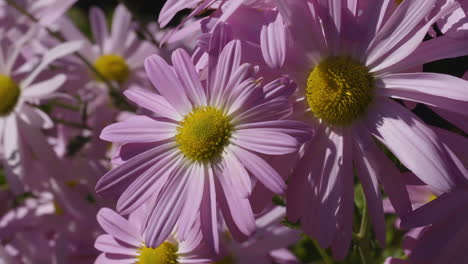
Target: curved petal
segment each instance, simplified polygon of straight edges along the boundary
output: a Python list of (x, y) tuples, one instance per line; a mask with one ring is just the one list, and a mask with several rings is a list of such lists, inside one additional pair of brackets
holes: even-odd
[(223, 173), (225, 177), (235, 191), (239, 194), (241, 198), (245, 198), (249, 197), (252, 191), (252, 184), (250, 176), (245, 168), (240, 161), (239, 161), (231, 150), (227, 149), (224, 158), (224, 169)]
[(127, 38), (128, 38), (132, 21), (132, 15), (127, 9), (124, 4), (119, 4), (114, 12), (111, 31), (111, 38), (110, 49), (108, 52), (119, 54), (123, 54), (124, 49), (127, 42)]
[(192, 106), (183, 87), (174, 70), (170, 65), (168, 65), (164, 59), (158, 55), (152, 55), (145, 60), (145, 67), (148, 77), (154, 86), (161, 94), (182, 116), (187, 113), (191, 110)]
[(190, 199), (190, 193), (188, 193), (189, 188), (188, 184), (193, 170), (192, 166), (186, 166), (182, 162), (179, 167), (169, 176), (169, 180), (163, 188), (147, 220), (145, 234), (145, 242), (149, 247), (156, 248), (164, 242), (174, 230), (177, 222), (183, 211), (185, 199)]
[(264, 160), (255, 154), (236, 146), (232, 145), (230, 147), (234, 154), (245, 167), (247, 169), (252, 173), (252, 175), (262, 182), (265, 186), (276, 194), (281, 194), (285, 192), (286, 186), (285, 182), (279, 174)]
[(248, 129), (236, 130), (231, 141), (233, 143), (237, 145), (252, 151), (269, 155), (281, 155), (291, 153), (297, 151), (299, 147), (299, 142), (293, 137), (289, 135), (279, 132), (259, 128), (257, 129)]
[(144, 172), (154, 165), (153, 160), (158, 158), (162, 154), (176, 147), (175, 146), (174, 143), (168, 143), (163, 145), (162, 145), (144, 152), (138, 155), (127, 161), (120, 166), (112, 170), (99, 179), (98, 183), (96, 185), (95, 189), (97, 193), (101, 194), (109, 192), (114, 193), (121, 194), (129, 185), (132, 182), (140, 176)]
[(95, 7), (91, 7), (90, 11), (89, 12), (91, 28), (94, 39), (100, 48), (102, 53), (103, 53), (107, 52), (101, 49), (105, 46), (105, 41), (108, 39), (109, 35), (107, 20), (105, 15), (103, 11), (99, 8)]
[(203, 87), (200, 81), (200, 77), (193, 64), (192, 60), (186, 51), (182, 49), (178, 49), (172, 53), (172, 60), (174, 67), (176, 73), (189, 98), (192, 100), (193, 104), (198, 106), (202, 105), (206, 105), (207, 101), (206, 95)]
[(368, 119), (367, 123), (369, 130), (379, 138), (405, 166), (413, 172), (422, 180), (436, 190), (440, 192), (446, 192), (450, 190), (455, 186), (452, 177), (452, 172), (451, 163), (448, 162), (449, 156), (444, 147), (434, 132), (430, 129), (411, 112), (397, 103), (386, 99), (380, 99), (376, 104), (376, 108)]
[(50, 118), (47, 114), (38, 108), (34, 108), (28, 105), (25, 104), (21, 106), (21, 111), (19, 115), (25, 122), (33, 127), (43, 129), (49, 129), (53, 127), (54, 125), (53, 121)]
[(388, 96), (394, 98), (404, 99), (418, 102), (444, 109), (457, 113), (468, 115), (466, 110), (468, 107), (468, 81), (455, 77), (449, 75), (433, 73), (401, 73), (397, 74), (389, 74), (381, 77), (382, 85), (382, 89), (377, 89), (379, 96)]
[(155, 142), (165, 140), (175, 136), (177, 133), (176, 129), (178, 124), (162, 121), (158, 121), (146, 116), (133, 116), (121, 122), (110, 125), (104, 128), (101, 133), (100, 138), (107, 141), (119, 143), (138, 143)]
[(215, 181), (212, 169), (205, 166), (204, 168), (205, 178), (204, 176), (205, 184), (201, 205), (200, 208), (200, 217), (202, 233), (205, 240), (209, 248), (213, 250), (216, 254), (220, 252), (220, 248), (218, 220), (218, 216), (217, 195), (215, 185)]
[(60, 74), (48, 80), (42, 81), (25, 88), (22, 92), (22, 97), (27, 100), (30, 99), (41, 99), (45, 98), (50, 95), (58, 89), (64, 84), (66, 80), (66, 76), (64, 74)]
[(143, 240), (140, 234), (140, 227), (133, 226), (128, 220), (124, 218), (112, 210), (107, 208), (102, 208), (97, 215), (97, 220), (100, 225), (104, 230), (107, 233), (113, 237), (121, 241), (134, 246), (136, 249), (140, 246)]
[(148, 91), (144, 89), (134, 87), (124, 91), (124, 95), (132, 101), (138, 105), (151, 111), (157, 115), (168, 118), (173, 120), (180, 121), (184, 118), (176, 111), (170, 103), (163, 97), (153, 92)]
[(263, 57), (268, 66), (273, 69), (278, 69), (282, 67), (285, 61), (286, 55), (286, 29), (283, 23), (281, 15), (278, 14), (276, 21), (262, 27), (260, 38), (260, 43)]
[(138, 248), (130, 248), (120, 244), (110, 235), (105, 234), (100, 236), (96, 239), (94, 246), (97, 249), (103, 252), (108, 253), (118, 254), (132, 256), (137, 256), (138, 252)]

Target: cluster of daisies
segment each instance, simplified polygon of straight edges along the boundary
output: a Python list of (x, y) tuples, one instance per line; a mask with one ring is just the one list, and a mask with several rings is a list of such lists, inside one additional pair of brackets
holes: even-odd
[[(142, 23), (122, 2), (110, 12), (94, 7), (82, 15), (87, 19), (77, 24), (77, 0), (0, 0), (0, 227), (0, 263), (5, 264), (300, 264), (311, 251), (318, 256), (315, 263), (468, 264), (468, 72), (464, 77), (423, 71), (424, 63), (468, 55), (468, 0), (167, 0), (156, 21)], [(414, 109), (422, 105), (450, 126), (448, 130), (425, 122)], [(381, 252), (399, 235), (399, 249), (390, 254)], [(179, 12), (188, 9), (187, 16), (180, 18)]]

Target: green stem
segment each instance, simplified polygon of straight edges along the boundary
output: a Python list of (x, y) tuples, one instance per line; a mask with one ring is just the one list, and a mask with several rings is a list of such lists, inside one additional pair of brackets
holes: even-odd
[[(125, 110), (134, 110), (134, 107), (128, 103), (124, 97), (119, 93), (119, 89), (114, 86), (111, 81), (104, 76), (95, 68), (91, 62), (86, 59), (83, 55), (78, 52), (75, 52), (74, 55), (78, 58), (101, 80), (105, 83), (109, 90), (109, 94), (113, 100), (115, 106), (119, 107), (120, 106)], [(7, 4), (11, 6), (27, 17), (35, 23), (39, 23), (39, 19), (37, 19), (34, 15), (30, 13), (18, 4), (13, 0), (5, 0)], [(53, 31), (49, 28), (44, 26), (43, 28), (53, 37), (63, 43), (67, 41), (60, 32)]]
[(322, 249), (316, 240), (312, 240), (314, 245), (321, 256), (325, 264), (334, 264), (334, 262), (333, 260), (324, 249)]
[(361, 258), (361, 263), (363, 264), (367, 264), (371, 263), (370, 261), (370, 257), (369, 253), (370, 251), (369, 247), (370, 241), (369, 242), (370, 237), (370, 233), (369, 232), (370, 228), (370, 224), (368, 212), (368, 208), (367, 203), (366, 203), (363, 208), (361, 222), (360, 229), (358, 234), (354, 234), (354, 239), (356, 242), (358, 246), (359, 254)]

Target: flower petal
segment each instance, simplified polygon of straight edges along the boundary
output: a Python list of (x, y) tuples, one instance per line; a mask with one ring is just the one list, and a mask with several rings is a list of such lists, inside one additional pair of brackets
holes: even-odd
[(454, 185), (450, 163), (448, 162), (449, 156), (444, 147), (434, 132), (430, 129), (411, 112), (399, 104), (387, 99), (381, 99), (376, 104), (373, 115), (369, 117), (367, 123), (369, 130), (379, 138), (406, 167), (412, 171), (422, 180), (436, 190), (443, 192), (449, 191)]
[(142, 107), (147, 109), (160, 116), (169, 118), (180, 122), (183, 118), (173, 107), (165, 98), (152, 92), (139, 88), (133, 87), (124, 91), (124, 95), (132, 101)]
[(243, 148), (232, 145), (230, 147), (234, 154), (245, 167), (247, 169), (252, 173), (252, 175), (262, 182), (265, 186), (276, 194), (281, 194), (285, 192), (286, 186), (285, 182), (279, 174), (264, 160), (255, 154), (243, 149)]
[(175, 136), (177, 132), (176, 131), (177, 124), (163, 121), (158, 121), (146, 116), (133, 116), (123, 121), (108, 126), (103, 129), (101, 133), (100, 138), (107, 141), (119, 143), (140, 143), (153, 142), (165, 140)]
[(101, 208), (97, 215), (97, 220), (100, 225), (104, 230), (107, 233), (113, 237), (120, 240), (125, 243), (129, 244), (137, 248), (140, 246), (143, 240), (140, 234), (140, 228), (132, 225), (123, 217), (112, 210), (107, 208)]
[(381, 77), (383, 89), (378, 89), (379, 96), (388, 96), (394, 98), (404, 99), (418, 102), (444, 109), (457, 113), (468, 115), (466, 110), (468, 107), (468, 81), (455, 77), (449, 75), (433, 73), (400, 73), (396, 74), (389, 74)]
[(269, 155), (281, 155), (291, 153), (297, 151), (299, 146), (299, 142), (293, 137), (289, 135), (279, 132), (259, 128), (257, 129), (248, 129), (236, 130), (231, 141), (233, 143), (237, 145), (252, 151)]

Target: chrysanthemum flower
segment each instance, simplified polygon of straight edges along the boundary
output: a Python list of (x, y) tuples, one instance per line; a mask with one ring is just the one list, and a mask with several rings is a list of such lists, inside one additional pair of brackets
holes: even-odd
[(437, 46), (438, 39), (431, 40), (432, 47), (437, 47), (437, 51), (426, 52), (423, 56), (410, 56), (417, 48), (428, 48), (421, 43), (431, 25), (457, 8), (457, 3), (448, 4), (426, 23), (421, 22), (430, 13), (436, 0), (404, 0), (388, 19), (384, 19), (389, 1), (363, 1), (368, 5), (364, 9), (354, 1), (277, 1), (279, 10), (295, 44), (293, 50), (280, 50), (270, 54), (299, 54), (294, 65), (286, 64), (282, 71), (291, 74), (300, 85), (299, 92), (305, 111), (301, 119), (307, 120), (316, 127), (317, 132), (313, 140), (305, 146), (305, 152), (290, 181), (288, 191), (288, 217), (293, 221), (300, 219), (304, 230), (318, 240), (322, 247), (333, 246), (335, 257), (342, 258), (347, 254), (352, 231), (353, 195), (353, 166), (363, 185), (375, 232), (380, 243), (385, 244), (385, 229), (379, 182), (383, 185), (398, 214), (403, 216), (412, 210), (401, 174), (378, 147), (385, 146), (409, 169), (433, 188), (441, 192), (450, 190), (460, 173), (450, 155), (433, 130), (427, 126), (416, 116), (390, 97), (420, 102), (465, 115), (468, 104), (468, 83), (461, 79), (446, 75), (431, 73), (400, 73), (404, 70), (437, 58), (451, 57), (460, 50), (453, 45)]
[(150, 56), (145, 63), (148, 76), (161, 95), (143, 90), (128, 90), (125, 95), (139, 105), (153, 112), (152, 116), (138, 116), (110, 126), (103, 130), (101, 137), (108, 141), (125, 144), (121, 150), (128, 161), (101, 178), (96, 187), (98, 193), (113, 192), (121, 195), (116, 208), (123, 214), (128, 214), (153, 197), (155, 201), (147, 225), (146, 243), (153, 248), (159, 246), (177, 226), (179, 234), (183, 239), (197, 214), (201, 214), (201, 226), (205, 237), (211, 247), (218, 250), (218, 209), (220, 208), (234, 238), (251, 235), (255, 228), (254, 217), (248, 199), (256, 179), (276, 193), (283, 193), (286, 186), (284, 180), (259, 154), (280, 155), (297, 151), (300, 141), (306, 139), (311, 132), (307, 126), (299, 122), (280, 119), (292, 111), (287, 97), (293, 84), (285, 78), (263, 87), (260, 79), (254, 79), (255, 69), (251, 64), (241, 64), (241, 41), (231, 41), (222, 51), (220, 55), (211, 57), (206, 82), (201, 80), (188, 54), (180, 49), (174, 52), (172, 58), (173, 66), (168, 65), (160, 56)]
[(99, 264), (132, 264), (136, 263), (141, 264), (159, 264), (212, 263), (212, 259), (207, 253), (209, 252), (204, 247), (199, 227), (191, 229), (187, 239), (183, 241), (179, 241), (175, 235), (172, 235), (158, 247), (154, 248), (147, 246), (144, 241), (144, 235), (141, 231), (145, 221), (145, 208), (141, 208), (130, 215), (128, 220), (118, 214), (110, 209), (104, 208), (99, 211), (97, 217), (98, 221), (106, 233), (96, 238), (95, 247), (103, 252), (94, 263)]
[(43, 57), (39, 64), (26, 76), (17, 73), (16, 70), (22, 66), (18, 65), (20, 53), (26, 42), (32, 39), (36, 30), (32, 29), (21, 39), (15, 43), (12, 43), (6, 38), (1, 39), (0, 56), (0, 137), (2, 142), (4, 159), (3, 163), (10, 186), (14, 191), (22, 192), (26, 186), (20, 181), (24, 180), (25, 174), (24, 169), (28, 162), (22, 159), (24, 150), (26, 152), (32, 142), (27, 140), (27, 134), (42, 133), (40, 129), (50, 129), (53, 125), (53, 121), (41, 110), (36, 106), (39, 101), (53, 97), (54, 93), (66, 80), (66, 76), (62, 74), (58, 74), (52, 78), (35, 82), (40, 74), (55, 60), (70, 54), (78, 50), (81, 46), (81, 42), (69, 42), (58, 46), (48, 51)]
[[(88, 41), (84, 41), (83, 48), (79, 51), (85, 58), (89, 60), (101, 75), (111, 81), (121, 84), (137, 83), (141, 85), (146, 85), (146, 78), (144, 78), (143, 64), (144, 60), (148, 55), (156, 52), (157, 50), (151, 43), (138, 39), (135, 30), (135, 25), (132, 21), (131, 14), (122, 3), (115, 10), (110, 33), (105, 13), (100, 9), (95, 7), (90, 9), (90, 21), (94, 44)], [(60, 29), (62, 34), (69, 40), (85, 40), (87, 39), (76, 27), (70, 20), (64, 18), (60, 22)], [(88, 71), (92, 79), (100, 81), (100, 77), (90, 71)], [(76, 60), (76, 63), (81, 63)]]

